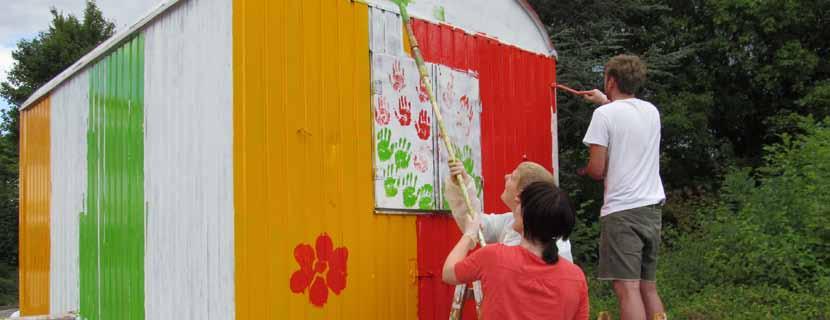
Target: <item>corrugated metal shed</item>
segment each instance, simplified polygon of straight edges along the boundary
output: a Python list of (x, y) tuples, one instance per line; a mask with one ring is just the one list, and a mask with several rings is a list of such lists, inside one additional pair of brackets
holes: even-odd
[[(373, 202), (372, 120), (370, 94), (370, 6), (352, 1), (168, 0), (38, 90), (23, 106), (21, 128), (21, 299), (24, 315), (62, 314), (79, 311), (83, 319), (333, 319), (444, 318), (449, 309), (449, 287), (440, 282), (440, 265), (458, 233), (452, 221), (443, 214), (421, 216), (376, 214)], [(551, 168), (555, 151), (553, 102), (549, 87), (554, 80), (554, 52), (540, 23), (524, 1), (493, 0), (468, 12), (459, 9), (475, 0), (425, 0), (413, 5), (417, 33), (429, 62), (477, 73), (483, 107), (481, 133), (486, 211), (502, 211), (500, 199), (502, 175), (518, 163), (524, 155)], [(371, 6), (386, 8), (389, 55), (402, 54), (395, 8), (384, 0), (370, 0)], [(497, 25), (469, 12), (506, 17)], [(437, 7), (445, 12), (446, 24), (437, 24)]]

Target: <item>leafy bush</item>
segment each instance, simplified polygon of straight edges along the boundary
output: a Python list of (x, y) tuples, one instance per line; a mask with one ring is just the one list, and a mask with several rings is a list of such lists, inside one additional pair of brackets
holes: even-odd
[[(670, 315), (676, 319), (830, 319), (830, 257), (830, 119), (823, 122), (803, 121), (799, 129), (805, 134), (796, 136), (782, 135), (780, 143), (766, 147), (765, 164), (756, 169), (735, 169), (725, 176), (717, 202), (708, 197), (686, 196), (673, 207), (667, 207), (663, 214), (674, 220), (663, 237), (669, 245), (663, 247), (658, 270), (658, 287)], [(609, 284), (591, 279), (590, 288), (594, 314), (602, 310), (617, 311), (616, 302)], [(585, 269), (590, 276), (592, 267)]]

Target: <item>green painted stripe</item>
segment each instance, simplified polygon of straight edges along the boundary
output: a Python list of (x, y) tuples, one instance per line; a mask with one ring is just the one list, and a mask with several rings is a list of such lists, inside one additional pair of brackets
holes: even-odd
[(109, 319), (144, 320), (144, 217), (143, 163), (144, 157), (143, 133), (144, 43), (141, 35), (124, 44), (90, 69), (89, 112), (87, 139), (88, 183), (86, 212), (80, 217), (80, 314), (82, 319), (98, 320)]

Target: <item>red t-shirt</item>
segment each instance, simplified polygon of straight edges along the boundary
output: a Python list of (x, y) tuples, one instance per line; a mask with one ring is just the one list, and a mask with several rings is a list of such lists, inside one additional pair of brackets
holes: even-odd
[(584, 320), (589, 318), (588, 292), (586, 279), (581, 269), (569, 261), (560, 257), (555, 265), (548, 265), (539, 257), (521, 246), (506, 246), (502, 244), (493, 244), (476, 251), (454, 266), (457, 281), (466, 282), (481, 280), (484, 292), (483, 313), (484, 319), (540, 319), (553, 320), (558, 319), (569, 320), (573, 319)]

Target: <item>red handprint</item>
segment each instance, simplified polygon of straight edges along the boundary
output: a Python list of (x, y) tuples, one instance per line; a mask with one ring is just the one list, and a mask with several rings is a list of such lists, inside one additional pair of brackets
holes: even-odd
[(419, 99), (421, 103), (429, 101), (429, 95), (427, 91), (426, 83), (421, 78), (419, 85), (417, 89), (419, 95)]
[(431, 118), (426, 110), (421, 110), (419, 114), (419, 118), (415, 126), (417, 131), (418, 137), (422, 140), (428, 140), (430, 136), (431, 130)]
[(451, 74), (449, 74), (449, 78), (445, 86), (441, 91), (443, 92), (442, 97), (442, 101), (444, 105), (448, 106), (454, 102), (455, 93), (454, 92), (454, 76)]
[(431, 156), (433, 152), (432, 148), (428, 145), (423, 145), (417, 150), (413, 160), (413, 166), (417, 171), (422, 173), (426, 173), (430, 166), (432, 162)]
[(391, 74), (389, 76), (390, 81), (394, 90), (400, 92), (405, 86), (405, 73), (401, 65), (400, 61), (396, 61), (393, 65), (393, 69)]
[(470, 103), (468, 96), (465, 95), (460, 98), (460, 103), (464, 113), (469, 121), (472, 122), (474, 111), (472, 106)]
[(381, 125), (385, 125), (389, 124), (391, 117), (390, 113), (388, 109), (388, 102), (384, 96), (378, 96), (376, 108), (375, 113), (375, 119), (377, 123)]
[(399, 104), (398, 109), (394, 112), (401, 126), (408, 126), (411, 122), (411, 104), (405, 96), (401, 96), (399, 100)]

